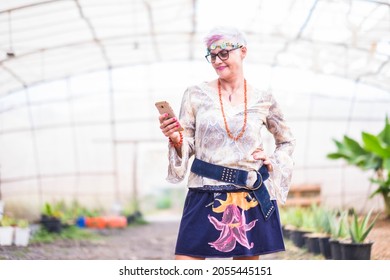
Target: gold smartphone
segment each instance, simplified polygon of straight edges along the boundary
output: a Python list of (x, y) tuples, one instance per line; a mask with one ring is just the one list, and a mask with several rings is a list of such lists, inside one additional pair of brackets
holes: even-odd
[[(178, 118), (176, 117), (174, 112), (170, 105), (167, 101), (158, 101), (160, 102), (156, 102), (155, 105), (158, 110), (160, 114), (164, 114), (167, 113), (168, 115), (167, 119), (172, 118), (176, 118), (178, 121)], [(185, 129), (179, 124), (179, 131), (183, 131)]]

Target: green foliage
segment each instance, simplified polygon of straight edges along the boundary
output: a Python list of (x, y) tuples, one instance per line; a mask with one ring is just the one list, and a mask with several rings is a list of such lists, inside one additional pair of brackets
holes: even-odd
[(4, 215), (0, 221), (0, 226), (6, 227), (13, 226), (15, 224), (15, 220), (11, 217), (6, 215)]
[(32, 238), (30, 239), (30, 243), (49, 243), (53, 242), (57, 239), (59, 238), (57, 234), (51, 233), (46, 230), (47, 229), (41, 228), (37, 231), (37, 232), (33, 234)]
[(340, 213), (336, 212), (331, 213), (329, 217), (331, 238), (335, 239), (343, 239), (347, 237), (348, 236), (347, 221), (347, 211), (344, 211)]
[(19, 219), (16, 221), (16, 225), (20, 228), (27, 228), (29, 227), (29, 223), (28, 220), (24, 219)]
[(62, 200), (54, 203), (50, 203), (46, 202), (42, 210), (42, 214), (46, 215), (50, 217), (55, 217), (60, 219), (62, 223), (69, 225), (74, 224), (76, 219), (81, 216), (94, 217), (101, 215), (103, 211), (100, 209), (93, 209), (91, 210), (81, 205), (80, 205), (78, 201), (74, 201), (69, 205)]
[(370, 222), (371, 213), (372, 211), (371, 210), (368, 214), (360, 218), (358, 216), (354, 211), (352, 218), (348, 224), (348, 231), (353, 243), (364, 243), (365, 240), (369, 233), (372, 229), (373, 228), (378, 217), (378, 215)]
[(313, 221), (314, 231), (320, 233), (330, 234), (331, 232), (331, 220), (332, 212), (328, 210), (315, 204), (314, 204), (312, 205), (311, 205), (310, 209), (313, 214)]
[(53, 204), (53, 205), (47, 202), (46, 202), (43, 207), (41, 213), (50, 217), (53, 217), (60, 218), (62, 214), (60, 210), (60, 209), (59, 205)]
[(102, 209), (96, 208), (90, 209), (86, 207), (81, 205), (78, 201), (74, 200), (69, 206), (64, 207), (64, 211), (66, 214), (70, 219), (74, 219), (81, 216), (91, 217), (95, 217), (99, 216), (104, 212)]
[(32, 236), (31, 243), (49, 243), (53, 242), (57, 240), (86, 240), (97, 239), (98, 235), (90, 231), (84, 230), (86, 229), (81, 229), (75, 226), (70, 226), (63, 229), (60, 234), (56, 233), (52, 233), (48, 232), (45, 228), (42, 227)]
[(328, 158), (334, 160), (343, 159), (350, 165), (355, 166), (364, 170), (373, 170), (373, 176), (369, 179), (379, 187), (372, 193), (370, 197), (380, 194), (382, 195), (385, 201), (387, 215), (390, 216), (390, 208), (386, 207), (390, 204), (390, 179), (390, 124), (387, 116), (385, 120), (385, 125), (381, 132), (376, 135), (365, 132), (361, 133), (362, 143), (359, 142), (345, 135), (341, 141), (333, 140), (336, 146), (336, 151), (327, 155)]
[(304, 209), (302, 212), (303, 216), (302, 217), (302, 225), (300, 228), (305, 231), (312, 232), (314, 232), (316, 229), (316, 224), (314, 212), (311, 211), (311, 209)]
[(135, 199), (132, 200), (126, 204), (122, 212), (123, 215), (125, 216), (132, 215), (138, 211), (139, 211), (139, 204), (137, 200)]
[(284, 223), (284, 224), (293, 226), (293, 227), (297, 228), (301, 228), (303, 225), (304, 209), (300, 207), (290, 207), (292, 208), (287, 208), (283, 211), (282, 215)]
[(327, 209), (313, 204), (310, 208), (294, 207), (281, 209), (281, 217), (283, 224), (295, 226), (295, 228), (318, 233), (324, 233), (330, 235), (331, 238), (340, 240), (350, 237), (353, 243), (363, 243), (376, 222), (378, 215), (371, 221), (371, 211), (366, 215), (359, 219), (359, 218), (355, 211), (350, 212), (346, 210), (344, 211), (336, 211)]
[(309, 208), (295, 207), (281, 208), (280, 215), (282, 224), (291, 226), (308, 231), (320, 233), (330, 234), (331, 230), (331, 225), (330, 227), (332, 212), (324, 207), (321, 207), (313, 203)]
[(133, 222), (127, 225), (130, 227), (131, 226), (136, 226), (145, 225), (149, 223), (147, 220), (146, 221), (142, 215), (141, 216), (137, 216)]

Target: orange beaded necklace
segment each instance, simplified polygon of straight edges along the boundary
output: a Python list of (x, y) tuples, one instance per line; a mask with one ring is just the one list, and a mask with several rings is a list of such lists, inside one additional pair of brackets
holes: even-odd
[(228, 126), (224, 110), (222, 98), (221, 87), (221, 83), (219, 79), (218, 80), (218, 89), (219, 99), (221, 107), (222, 114), (224, 121), (226, 131), (229, 137), (230, 138), (235, 141), (239, 140), (243, 135), (245, 133), (247, 121), (247, 86), (245, 78), (244, 80), (244, 102), (245, 106), (244, 111), (244, 123), (242, 128), (239, 134), (235, 137), (231, 132)]

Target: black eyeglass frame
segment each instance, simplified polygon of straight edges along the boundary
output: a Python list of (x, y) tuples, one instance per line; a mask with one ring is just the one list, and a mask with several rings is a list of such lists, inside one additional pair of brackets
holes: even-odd
[[(231, 51), (239, 49), (243, 47), (244, 46), (239, 46), (234, 48), (227, 50), (229, 49), (224, 49), (215, 54), (209, 53), (206, 55), (205, 56), (207, 62), (211, 63), (215, 62), (217, 55), (221, 61), (225, 61), (229, 59), (229, 54)], [(227, 56), (226, 58), (222, 58), (219, 54), (222, 52), (226, 52)]]

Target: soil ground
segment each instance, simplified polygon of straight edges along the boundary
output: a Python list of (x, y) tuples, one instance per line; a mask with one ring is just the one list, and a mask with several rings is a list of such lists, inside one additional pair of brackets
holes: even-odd
[[(176, 220), (172, 221), (152, 221), (145, 225), (131, 226), (124, 229), (114, 229), (97, 231), (100, 238), (93, 240), (74, 241), (70, 240), (60, 240), (47, 244), (31, 244), (27, 247), (6, 246), (0, 247), (0, 260), (71, 260), (99, 260), (103, 259), (108, 260), (169, 260), (174, 258), (174, 249), (179, 222)], [(390, 219), (381, 218), (377, 222), (370, 234), (368, 238), (374, 241), (372, 252), (372, 259), (379, 260), (390, 260)], [(322, 255), (314, 255), (303, 249), (295, 247), (289, 240), (286, 240), (286, 251), (267, 255), (260, 257), (263, 259), (283, 259), (300, 260), (323, 259)]]

